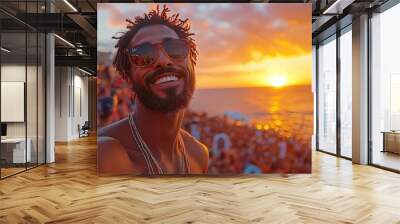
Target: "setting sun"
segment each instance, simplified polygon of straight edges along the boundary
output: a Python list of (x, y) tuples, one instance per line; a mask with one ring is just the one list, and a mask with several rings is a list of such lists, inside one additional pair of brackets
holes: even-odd
[(276, 75), (271, 77), (267, 80), (267, 84), (274, 87), (282, 87), (287, 85), (287, 81), (286, 77), (280, 75)]

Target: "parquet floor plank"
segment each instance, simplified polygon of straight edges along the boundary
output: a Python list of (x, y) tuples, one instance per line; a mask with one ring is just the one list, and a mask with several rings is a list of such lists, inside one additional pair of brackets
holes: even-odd
[(400, 223), (400, 175), (372, 167), (352, 164), (351, 162), (318, 152), (313, 152), (313, 173), (283, 176), (278, 174), (255, 176), (247, 176), (203, 177), (199, 176), (183, 177), (172, 176), (153, 178), (126, 176), (96, 176), (96, 138), (91, 137), (64, 144), (56, 144), (56, 163), (42, 166), (0, 181), (0, 223), (173, 223), (375, 223)]

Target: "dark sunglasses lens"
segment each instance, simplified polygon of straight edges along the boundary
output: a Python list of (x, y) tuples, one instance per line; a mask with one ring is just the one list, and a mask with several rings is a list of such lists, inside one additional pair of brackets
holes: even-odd
[(182, 59), (187, 57), (189, 52), (189, 47), (186, 41), (178, 39), (170, 39), (172, 40), (168, 40), (163, 43), (163, 47), (170, 57), (178, 59)]
[(138, 66), (145, 66), (150, 64), (154, 62), (155, 58), (155, 51), (152, 45), (148, 44), (144, 44), (137, 47), (132, 48), (129, 50), (133, 63)]

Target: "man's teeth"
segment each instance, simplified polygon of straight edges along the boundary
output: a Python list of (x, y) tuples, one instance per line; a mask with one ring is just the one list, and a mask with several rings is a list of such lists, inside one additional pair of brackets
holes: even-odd
[(177, 81), (178, 79), (179, 78), (173, 75), (167, 75), (169, 76), (165, 76), (157, 80), (156, 80), (155, 84), (159, 84), (171, 81)]

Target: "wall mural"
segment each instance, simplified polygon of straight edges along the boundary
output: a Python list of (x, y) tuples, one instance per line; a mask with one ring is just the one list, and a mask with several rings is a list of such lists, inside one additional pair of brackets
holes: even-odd
[(313, 131), (313, 96), (311, 90), (312, 49), (311, 42), (311, 4), (284, 4), (250, 3), (231, 4), (215, 3), (170, 3), (166, 4), (144, 3), (99, 3), (98, 8), (98, 76), (97, 106), (98, 120), (98, 174), (135, 174), (139, 175), (188, 174), (222, 174), (311, 173), (311, 138)]

